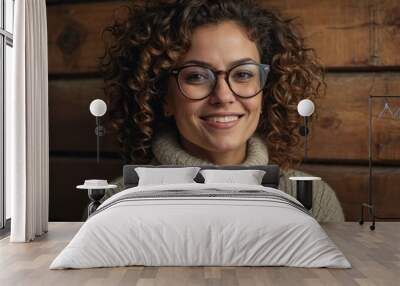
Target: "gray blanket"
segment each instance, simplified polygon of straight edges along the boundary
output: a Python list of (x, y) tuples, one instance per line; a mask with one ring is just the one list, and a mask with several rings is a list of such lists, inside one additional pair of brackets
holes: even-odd
[(194, 198), (199, 199), (204, 199), (209, 200), (214, 198), (218, 199), (220, 198), (239, 199), (237, 200), (244, 199), (248, 200), (253, 198), (258, 200), (271, 201), (291, 206), (301, 211), (306, 214), (311, 216), (311, 214), (304, 206), (297, 202), (280, 195), (258, 190), (247, 190), (223, 191), (209, 188), (211, 189), (197, 190), (192, 191), (188, 190), (174, 190), (152, 191), (143, 191), (133, 192), (123, 195), (115, 200), (101, 205), (90, 217), (90, 218), (99, 213), (111, 207), (126, 201), (141, 201), (159, 199), (189, 200)]

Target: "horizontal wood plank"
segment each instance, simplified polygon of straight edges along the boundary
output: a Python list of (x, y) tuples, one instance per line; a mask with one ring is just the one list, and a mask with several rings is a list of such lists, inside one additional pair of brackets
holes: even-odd
[[(365, 162), (368, 158), (368, 96), (400, 95), (400, 73), (390, 73), (386, 74), (378, 73), (334, 73), (328, 75), (327, 80), (328, 87), (326, 96), (320, 98), (316, 103), (316, 111), (309, 136), (308, 154), (310, 159), (325, 160), (359, 160)], [(105, 99), (102, 89), (102, 81), (97, 79), (88, 79), (84, 80), (51, 80), (49, 85), (50, 139), (50, 150), (55, 151), (64, 150), (68, 151), (91, 152), (96, 152), (95, 119), (89, 112), (89, 103), (96, 98)], [(379, 118), (380, 113), (384, 107), (384, 100), (374, 99), (373, 112), (373, 159), (382, 163), (400, 161), (400, 100), (389, 99), (389, 103), (394, 114), (398, 111), (396, 119), (390, 118), (390, 113), (386, 112), (383, 117)], [(115, 134), (108, 130), (106, 136), (100, 138), (100, 151), (118, 152), (119, 148)]]
[(84, 183), (84, 179), (105, 179), (111, 182), (111, 180), (122, 175), (122, 163), (118, 160), (101, 160), (99, 164), (96, 161), (96, 159), (76, 158), (70, 158), (50, 157), (50, 179), (49, 202), (49, 221), (83, 221), (87, 216), (87, 206), (89, 202), (88, 194), (86, 190), (77, 190), (76, 186)]
[(398, 0), (372, 0), (368, 1), (348, 0), (331, 1), (297, 0), (282, 1), (278, 0), (268, 1), (261, 0), (265, 5), (274, 7), (288, 17), (297, 18), (302, 25), (307, 44), (314, 48), (325, 66), (335, 68), (343, 68), (377, 66), (400, 66), (400, 27), (399, 22), (400, 12)]
[[(98, 165), (95, 159), (52, 157), (50, 161), (50, 221), (79, 221), (83, 220), (86, 214), (86, 208), (89, 201), (87, 195), (86, 191), (76, 190), (76, 186), (82, 184), (85, 179), (107, 179), (109, 182), (116, 178), (122, 176), (122, 163), (118, 160), (102, 160)], [(368, 168), (361, 166), (325, 165), (308, 164), (300, 166), (298, 169), (306, 172), (312, 175), (319, 176), (325, 181), (334, 189), (341, 204), (347, 221), (357, 221), (360, 216), (360, 210), (361, 204), (368, 201)], [(400, 200), (400, 194), (397, 187), (400, 185), (400, 167), (373, 167), (373, 199), (376, 206), (376, 215), (382, 217), (400, 217), (400, 211), (397, 204)]]
[[(102, 81), (97, 79), (90, 79), (86, 80), (53, 80), (49, 82), (49, 125), (50, 129), (49, 136), (50, 151), (65, 151), (96, 152), (97, 138), (95, 133), (96, 123), (95, 117), (90, 113), (89, 108), (91, 101), (98, 98), (106, 101), (102, 86)], [(100, 152), (118, 152), (118, 143), (115, 135), (112, 130), (106, 129), (106, 134), (100, 137)], [(107, 121), (107, 114), (99, 119), (102, 125)]]
[[(360, 219), (361, 203), (368, 203), (368, 178), (369, 171), (368, 167), (358, 166), (328, 165), (318, 165), (308, 164), (300, 167), (299, 169), (316, 176), (320, 177), (330, 185), (334, 189), (341, 204), (347, 221), (356, 221)], [(400, 193), (397, 191), (400, 184), (400, 167), (373, 167), (373, 182), (372, 187), (373, 201), (376, 207), (376, 215), (382, 217), (395, 217), (400, 218), (400, 210), (398, 205), (400, 201)]]
[[(369, 95), (377, 96), (394, 95), (400, 95), (400, 73), (334, 73), (327, 76), (327, 94), (316, 101), (316, 111), (309, 138), (310, 142), (308, 151), (310, 159), (329, 160), (368, 160), (368, 99)], [(380, 119), (379, 114), (383, 111), (385, 101), (381, 99), (374, 99), (372, 113), (373, 161), (400, 161), (400, 110), (398, 116), (390, 117), (388, 112)], [(394, 114), (400, 107), (400, 99), (392, 99), (388, 100)]]
[[(322, 62), (328, 67), (338, 68), (367, 67), (373, 66), (386, 67), (400, 66), (400, 27), (399, 23), (400, 11), (397, 0), (387, 0), (383, 1), (373, 0), (369, 1), (347, 0), (334, 1), (294, 0), (283, 1), (277, 0), (269, 1), (259, 0), (267, 6), (273, 7), (282, 12), (285, 17), (298, 17), (298, 22), (302, 24), (307, 43), (310, 47), (314, 47)], [(101, 39), (101, 31), (108, 25), (112, 23), (116, 9), (125, 3), (124, 1), (95, 2), (91, 1), (87, 3), (52, 5), (47, 8), (48, 17), (49, 74), (58, 74), (92, 73), (97, 71), (97, 59), (104, 54), (104, 46)]]
[(48, 35), (49, 74), (59, 74), (88, 73), (97, 72), (98, 60), (104, 53), (104, 46), (101, 38), (101, 34), (104, 28), (112, 23), (117, 9), (122, 5), (126, 4), (128, 1), (111, 1), (107, 2), (94, 2), (56, 5), (47, 7)]

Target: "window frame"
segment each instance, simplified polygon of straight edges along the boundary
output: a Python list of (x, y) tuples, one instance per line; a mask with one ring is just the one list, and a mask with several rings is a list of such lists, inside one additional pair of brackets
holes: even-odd
[[(13, 34), (7, 31), (6, 22), (6, 1), (11, 1), (13, 6), (12, 10), (14, 14), (12, 17), (14, 20), (15, 11), (15, 0), (0, 0), (0, 11), (1, 15), (0, 24), (0, 90), (0, 237), (10, 232), (10, 219), (6, 219), (6, 200), (5, 177), (5, 105), (6, 81), (5, 83), (6, 69), (6, 50), (7, 46), (13, 48)], [(15, 29), (12, 27), (12, 31)]]

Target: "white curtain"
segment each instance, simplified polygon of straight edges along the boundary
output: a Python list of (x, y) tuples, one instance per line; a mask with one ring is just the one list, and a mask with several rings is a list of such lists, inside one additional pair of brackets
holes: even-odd
[(49, 156), (48, 135), (48, 67), (46, 5), (44, 0), (19, 0), (15, 2), (14, 35), (14, 48), (13, 93), (6, 98), (6, 116), (5, 120), (6, 132), (5, 156), (6, 172), (6, 187), (11, 189), (11, 229), (10, 242), (28, 242), (48, 231)]

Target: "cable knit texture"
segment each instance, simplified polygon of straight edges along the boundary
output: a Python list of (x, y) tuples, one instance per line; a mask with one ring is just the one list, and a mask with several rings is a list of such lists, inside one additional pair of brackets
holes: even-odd
[[(190, 165), (215, 165), (210, 162), (193, 156), (187, 153), (181, 146), (178, 140), (178, 135), (171, 131), (164, 131), (157, 136), (153, 141), (152, 148), (153, 153), (157, 161), (162, 164), (173, 165), (181, 165), (185, 166)], [(241, 164), (246, 166), (257, 165), (264, 165), (268, 164), (268, 152), (266, 146), (260, 138), (256, 136), (252, 136), (248, 141), (246, 160)]]
[[(152, 144), (152, 150), (155, 157), (149, 165), (179, 165), (183, 166), (192, 165), (213, 165), (211, 162), (195, 157), (187, 153), (181, 146), (179, 142), (178, 135), (174, 132), (168, 131), (158, 133)], [(344, 221), (344, 215), (341, 206), (333, 189), (325, 181), (313, 181), (313, 202), (312, 215), (320, 222), (339, 222)], [(259, 136), (255, 135), (248, 140), (246, 160), (241, 164), (247, 166), (258, 165), (268, 165), (268, 151), (266, 145)], [(296, 197), (296, 182), (288, 180), (292, 176), (313, 176), (298, 170), (290, 169), (286, 171), (281, 169), (280, 174), (279, 189), (295, 197)], [(103, 201), (123, 189), (122, 176), (111, 182), (119, 186), (117, 189), (107, 190)]]

